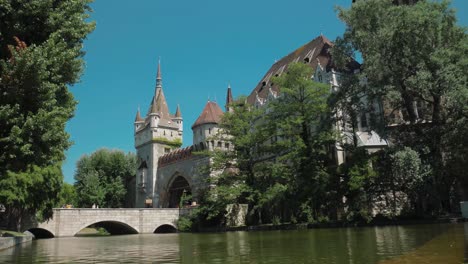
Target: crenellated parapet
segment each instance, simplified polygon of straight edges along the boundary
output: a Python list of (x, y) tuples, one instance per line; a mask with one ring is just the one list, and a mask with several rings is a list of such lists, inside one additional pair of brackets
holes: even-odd
[(160, 168), (170, 164), (185, 160), (192, 158), (193, 154), (191, 153), (196, 149), (192, 146), (188, 146), (190, 147), (181, 148), (164, 155), (160, 157), (158, 161), (158, 165)]

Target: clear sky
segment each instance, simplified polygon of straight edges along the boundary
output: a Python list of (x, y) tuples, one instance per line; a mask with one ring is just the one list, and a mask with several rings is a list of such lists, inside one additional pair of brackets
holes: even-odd
[[(343, 33), (345, 28), (333, 9), (336, 5), (349, 7), (351, 0), (292, 0), (288, 1), (266, 0), (241, 0), (231, 1), (209, 0), (190, 1), (156, 0), (97, 0), (92, 6), (91, 20), (96, 21), (96, 28), (84, 43), (86, 66), (80, 83), (70, 88), (79, 102), (74, 118), (66, 125), (74, 144), (68, 151), (63, 170), (66, 182), (72, 183), (76, 162), (82, 155), (91, 153), (100, 148), (119, 149), (134, 152), (133, 124), (138, 105), (145, 115), (154, 91), (158, 57), (161, 56), (163, 87), (170, 111), (174, 113), (180, 103), (184, 126), (183, 146), (192, 145), (191, 126), (201, 112), (208, 99), (217, 101), (220, 106), (224, 106), (228, 82), (232, 87), (234, 96), (248, 95), (274, 62), (322, 33), (332, 40)], [(458, 11), (459, 24), (468, 26), (468, 0), (454, 0), (452, 4)]]

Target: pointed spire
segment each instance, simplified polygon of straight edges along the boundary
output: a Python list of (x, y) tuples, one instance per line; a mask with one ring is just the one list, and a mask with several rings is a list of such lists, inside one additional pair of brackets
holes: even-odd
[(156, 88), (162, 88), (162, 84), (161, 69), (161, 60), (159, 56), (158, 65), (157, 71), (156, 84)]
[(181, 117), (181, 113), (179, 104), (178, 103), (175, 115), (176, 118), (180, 118)]
[(232, 111), (232, 107), (229, 105), (232, 104), (233, 100), (231, 88), (231, 86), (229, 82), (227, 92), (226, 103), (225, 108), (227, 112), (231, 112)]
[(138, 106), (138, 108), (135, 119), (135, 123), (138, 122), (144, 121), (141, 116), (140, 112), (140, 108)]

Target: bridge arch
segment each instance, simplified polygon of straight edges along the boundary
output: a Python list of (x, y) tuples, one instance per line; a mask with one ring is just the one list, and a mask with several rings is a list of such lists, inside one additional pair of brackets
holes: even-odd
[(172, 208), (176, 208), (180, 207), (180, 203), (183, 198), (187, 197), (192, 195), (192, 187), (188, 179), (181, 174), (179, 173), (175, 173), (171, 178), (168, 183), (167, 188), (167, 207)]
[(53, 232), (45, 228), (40, 228), (36, 227), (38, 228), (31, 228), (26, 231), (28, 231), (34, 235), (34, 238), (38, 239), (47, 238), (54, 238), (55, 236)]
[(172, 224), (164, 224), (160, 225), (155, 229), (153, 233), (176, 233), (177, 231), (177, 227)]
[(103, 228), (112, 235), (134, 234), (139, 234), (138, 229), (124, 222), (117, 220), (98, 220), (100, 221), (95, 221), (87, 223), (86, 224), (81, 226), (79, 229), (74, 231), (73, 234), (74, 236), (79, 232), (85, 228), (90, 226), (97, 227), (101, 227)]

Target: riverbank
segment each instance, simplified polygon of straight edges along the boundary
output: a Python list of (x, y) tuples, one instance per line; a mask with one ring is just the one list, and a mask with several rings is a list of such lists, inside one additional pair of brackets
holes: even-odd
[(34, 236), (22, 233), (17, 232), (0, 230), (0, 251), (23, 243), (32, 241), (33, 240)]
[(410, 225), (439, 224), (468, 222), (467, 218), (454, 217), (456, 218), (419, 219), (387, 220), (372, 221), (368, 223), (364, 222), (355, 222), (335, 221), (320, 223), (296, 223), (298, 224), (284, 223), (275, 225), (269, 224), (250, 226), (228, 227), (218, 227), (202, 228), (197, 231), (203, 233), (208, 232), (221, 232), (244, 231), (262, 231), (285, 230), (302, 230), (306, 229), (329, 228), (363, 227), (370, 227), (377, 226), (381, 227), (385, 226)]

